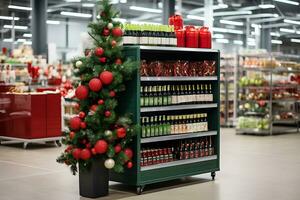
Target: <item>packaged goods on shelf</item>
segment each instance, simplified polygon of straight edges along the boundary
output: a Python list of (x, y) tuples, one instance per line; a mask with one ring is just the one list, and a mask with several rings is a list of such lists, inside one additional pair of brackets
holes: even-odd
[(140, 165), (141, 167), (176, 161), (177, 160), (181, 160), (192, 159), (202, 157), (213, 156), (215, 153), (213, 140), (211, 136), (208, 137), (204, 137), (200, 139), (186, 140), (181, 140), (170, 142), (166, 144), (161, 142), (160, 146), (151, 144), (141, 149), (141, 161)]
[(214, 76), (216, 73), (216, 62), (207, 60), (203, 61), (185, 61), (181, 60), (173, 61), (149, 61), (143, 60), (141, 64), (140, 72), (141, 76)]
[[(289, 132), (294, 130), (298, 132), (298, 122), (299, 118), (297, 112), (297, 104), (300, 99), (299, 86), (299, 78), (300, 70), (297, 69), (299, 61), (293, 60), (289, 61), (289, 56), (279, 55), (269, 54), (271, 55), (253, 55), (249, 56), (245, 55), (238, 55), (240, 60), (239, 64), (237, 77), (239, 82), (237, 90), (238, 94), (237, 99), (238, 103), (236, 112), (238, 117), (238, 133), (252, 133), (257, 134), (259, 133), (268, 134)], [(284, 128), (280, 127), (284, 125)]]

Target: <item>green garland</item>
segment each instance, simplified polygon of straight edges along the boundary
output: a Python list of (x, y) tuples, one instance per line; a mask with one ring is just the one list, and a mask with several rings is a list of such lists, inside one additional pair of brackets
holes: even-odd
[[(122, 24), (112, 19), (119, 16), (119, 12), (114, 9), (108, 0), (102, 0), (99, 4), (101, 7), (100, 19), (95, 22), (89, 24), (90, 31), (89, 33), (94, 42), (95, 48), (88, 51), (85, 56), (74, 60), (73, 63), (76, 72), (75, 75), (81, 78), (80, 85), (89, 88), (89, 83), (91, 79), (98, 77), (104, 71), (112, 72), (113, 76), (113, 81), (108, 85), (102, 84), (102, 89), (96, 92), (89, 89), (87, 98), (78, 100), (80, 109), (84, 114), (81, 121), (85, 123), (85, 127), (73, 130), (65, 134), (63, 142), (67, 147), (65, 151), (57, 158), (57, 162), (67, 164), (74, 175), (78, 172), (78, 163), (80, 169), (88, 169), (91, 164), (91, 160), (95, 158), (101, 158), (105, 160), (110, 159), (114, 160), (113, 170), (117, 172), (124, 172), (124, 166), (131, 168), (132, 166), (131, 157), (132, 151), (129, 147), (133, 137), (137, 131), (137, 127), (133, 123), (129, 115), (122, 116), (118, 116), (115, 110), (118, 104), (118, 99), (121, 98), (120, 93), (125, 91), (125, 87), (124, 83), (131, 78), (132, 74), (136, 69), (136, 63), (124, 58), (122, 52), (122, 36), (113, 34), (114, 29), (118, 29), (122, 28)], [(105, 153), (95, 153), (94, 147), (99, 140), (104, 140), (108, 145)], [(101, 62), (99, 55), (95, 54), (95, 49), (100, 47), (104, 50), (101, 56), (106, 58), (105, 62)], [(126, 136), (121, 138), (117, 134), (119, 128), (126, 129)], [(116, 146), (121, 146), (121, 150), (116, 153)], [(80, 151), (79, 158), (76, 154), (75, 150)], [(106, 111), (110, 112), (109, 116), (104, 115)], [(100, 100), (103, 100), (103, 104), (96, 103)], [(85, 155), (80, 156), (85, 148)], [(91, 109), (94, 105), (94, 109)]]

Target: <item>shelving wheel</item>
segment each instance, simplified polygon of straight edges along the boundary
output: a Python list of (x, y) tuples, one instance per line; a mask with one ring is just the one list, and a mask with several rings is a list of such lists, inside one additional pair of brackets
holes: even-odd
[(141, 195), (143, 191), (145, 186), (137, 186), (136, 191), (137, 194), (140, 195)]
[(216, 172), (211, 172), (211, 176), (213, 181), (215, 180)]

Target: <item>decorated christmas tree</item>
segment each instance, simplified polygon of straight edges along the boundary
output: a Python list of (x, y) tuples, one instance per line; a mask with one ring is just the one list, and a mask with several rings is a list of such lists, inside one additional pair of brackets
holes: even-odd
[(125, 81), (129, 79), (134, 71), (136, 64), (122, 56), (122, 24), (113, 18), (119, 17), (119, 12), (114, 9), (108, 0), (102, 0), (99, 4), (101, 12), (97, 21), (89, 24), (89, 34), (93, 40), (95, 47), (85, 51), (85, 57), (75, 59), (73, 63), (74, 67), (75, 75), (79, 77), (80, 81), (75, 93), (75, 97), (78, 102), (78, 108), (80, 111), (78, 116), (71, 118), (69, 126), (70, 131), (66, 133), (63, 142), (67, 147), (63, 153), (56, 159), (60, 163), (64, 163), (69, 166), (74, 176), (78, 170), (78, 164), (80, 169), (88, 169), (92, 163), (92, 159), (104, 159), (105, 168), (112, 169), (117, 172), (123, 172), (124, 168), (131, 168), (133, 153), (130, 148), (130, 144), (135, 133), (136, 128), (133, 124), (129, 114), (121, 116), (115, 111), (118, 105), (118, 101), (122, 99), (122, 95), (125, 91)]

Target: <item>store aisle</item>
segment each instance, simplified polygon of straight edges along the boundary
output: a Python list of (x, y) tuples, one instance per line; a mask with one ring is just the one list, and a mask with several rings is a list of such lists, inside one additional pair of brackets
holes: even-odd
[[(167, 199), (174, 200), (200, 199), (207, 200), (261, 200), (266, 200), (270, 199), (275, 200), (299, 200), (300, 192), (298, 185), (300, 181), (300, 134), (292, 134), (269, 137), (241, 136), (234, 135), (234, 129), (223, 129), (221, 136), (221, 171), (217, 173), (216, 181), (210, 181), (210, 175), (206, 174), (181, 180), (172, 181), (155, 185), (146, 186), (143, 196), (137, 196), (134, 189), (118, 184), (112, 183), (110, 189), (110, 196), (100, 199), (128, 199), (132, 200), (139, 199), (147, 200), (159, 199), (163, 200)], [(72, 176), (67, 167), (57, 164), (55, 160), (61, 149), (55, 147), (31, 146), (26, 150), (23, 150), (20, 145), (18, 148), (10, 146), (0, 146), (0, 200), (30, 200), (34, 199), (45, 200), (62, 200), (87, 199), (78, 197), (78, 177)]]

